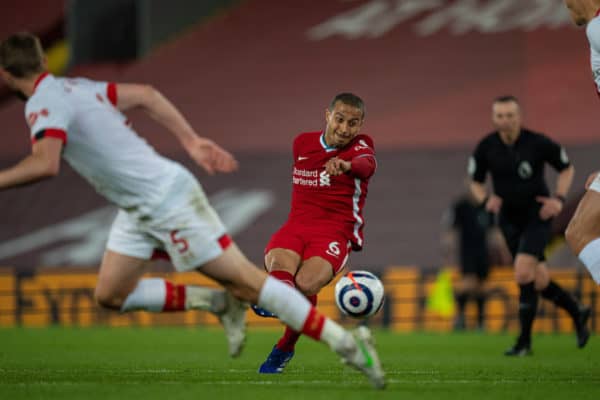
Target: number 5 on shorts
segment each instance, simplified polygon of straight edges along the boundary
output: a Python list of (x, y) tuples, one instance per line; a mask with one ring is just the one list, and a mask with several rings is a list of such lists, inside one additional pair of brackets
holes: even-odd
[(189, 248), (189, 246), (187, 240), (183, 238), (177, 237), (177, 235), (179, 231), (178, 230), (175, 230), (171, 231), (170, 236), (172, 242), (180, 253), (185, 253)]

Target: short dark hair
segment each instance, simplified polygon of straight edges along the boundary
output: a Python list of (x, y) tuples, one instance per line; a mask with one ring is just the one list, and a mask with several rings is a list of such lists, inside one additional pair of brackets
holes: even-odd
[(520, 103), (517, 97), (513, 95), (503, 95), (495, 98), (493, 102), (494, 104), (497, 103), (504, 103), (513, 102), (519, 105)]
[(346, 92), (338, 94), (334, 97), (330, 103), (329, 108), (331, 112), (334, 108), (336, 103), (339, 102), (354, 107), (362, 111), (362, 117), (364, 118), (366, 113), (366, 109), (363, 100), (358, 96), (352, 93)]
[(18, 78), (27, 78), (44, 71), (44, 54), (39, 38), (32, 34), (27, 32), (22, 32), (11, 35), (0, 43), (0, 67), (7, 71), (14, 76)]

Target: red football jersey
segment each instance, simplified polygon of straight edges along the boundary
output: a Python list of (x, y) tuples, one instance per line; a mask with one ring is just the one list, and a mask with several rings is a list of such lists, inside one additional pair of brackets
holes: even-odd
[(338, 176), (331, 176), (325, 172), (325, 163), (334, 156), (347, 161), (364, 157), (372, 158), (373, 171), (376, 165), (373, 141), (369, 136), (362, 134), (358, 135), (344, 148), (329, 147), (325, 142), (323, 132), (313, 132), (299, 134), (294, 141), (293, 148), (294, 163), (292, 180), (293, 186), (291, 208), (287, 224), (292, 224), (302, 229), (322, 232), (330, 229), (341, 232), (352, 244), (353, 250), (360, 250), (363, 245), (363, 229), (364, 225), (363, 210), (368, 189), (369, 177), (362, 179), (351, 172)]

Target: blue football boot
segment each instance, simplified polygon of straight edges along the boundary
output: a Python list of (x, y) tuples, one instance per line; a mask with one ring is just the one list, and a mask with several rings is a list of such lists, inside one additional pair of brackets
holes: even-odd
[(294, 354), (293, 350), (292, 352), (287, 352), (277, 349), (275, 346), (267, 358), (265, 362), (261, 365), (259, 369), (259, 373), (264, 374), (271, 374), (282, 373), (285, 367), (292, 358)]
[(278, 318), (277, 315), (265, 309), (258, 306), (258, 305), (253, 304), (252, 303), (251, 308), (255, 314), (261, 317), (270, 318)]

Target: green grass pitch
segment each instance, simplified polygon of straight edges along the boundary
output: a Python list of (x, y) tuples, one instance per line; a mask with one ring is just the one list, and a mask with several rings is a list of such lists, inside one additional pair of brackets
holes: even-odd
[(296, 399), (325, 400), (342, 399), (503, 399), (560, 399), (579, 400), (600, 398), (600, 339), (593, 336), (584, 350), (575, 349), (575, 338), (567, 335), (535, 335), (534, 340), (534, 356), (515, 359), (502, 356), (503, 350), (512, 343), (513, 336), (470, 333), (462, 334), (435, 334), (427, 333), (399, 334), (382, 331), (376, 331), (378, 347), (387, 375), (388, 387), (382, 392), (374, 391), (362, 375), (340, 364), (336, 356), (323, 345), (302, 337), (296, 355), (283, 375), (260, 375), (256, 372), (278, 336), (276, 331), (250, 329), (246, 349), (240, 359), (232, 360), (226, 356), (225, 340), (221, 331), (214, 329), (162, 328), (70, 328), (0, 329), (0, 399), (132, 399), (136, 400), (175, 399), (291, 400)]

